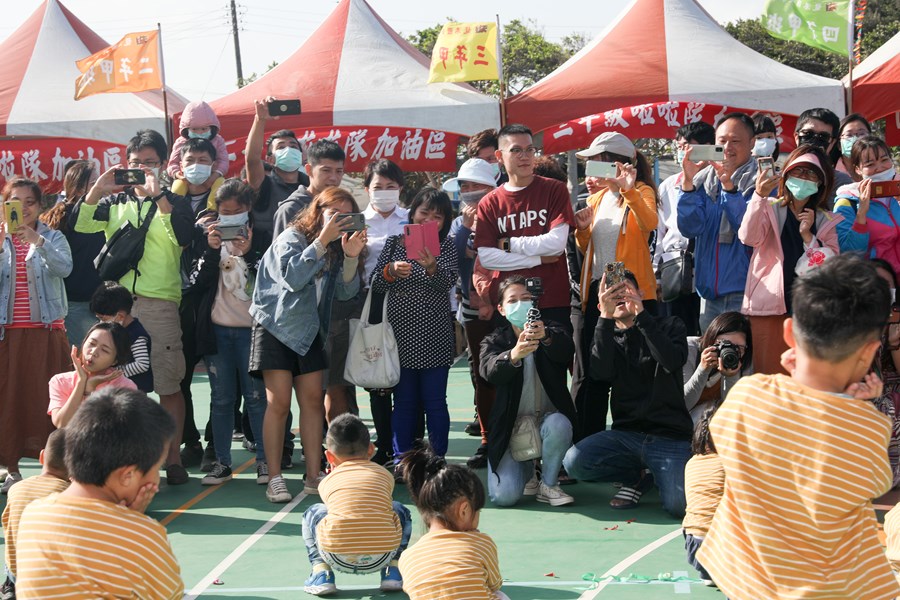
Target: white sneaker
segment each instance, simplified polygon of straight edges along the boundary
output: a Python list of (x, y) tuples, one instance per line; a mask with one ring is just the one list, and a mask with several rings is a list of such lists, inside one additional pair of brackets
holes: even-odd
[(266, 495), (267, 499), (273, 503), (289, 503), (293, 498), (286, 485), (285, 479), (281, 476), (271, 477), (267, 486)]
[(571, 504), (574, 502), (574, 498), (561, 490), (560, 486), (547, 486), (541, 482), (539, 491), (537, 495), (537, 501), (547, 503), (553, 506), (561, 506)]
[(3, 483), (0, 487), (0, 494), (6, 495), (11, 487), (16, 483), (22, 480), (22, 475), (18, 472), (8, 472), (8, 473)]
[(304, 485), (303, 492), (308, 495), (319, 495), (318, 487), (320, 482), (325, 476), (325, 472), (320, 472), (317, 478), (312, 479), (308, 475), (304, 477)]
[(524, 496), (534, 496), (538, 494), (541, 485), (536, 473), (532, 477), (525, 485), (523, 493)]
[(259, 461), (256, 463), (257, 475), (256, 483), (259, 485), (267, 485), (269, 482), (269, 475), (267, 462)]

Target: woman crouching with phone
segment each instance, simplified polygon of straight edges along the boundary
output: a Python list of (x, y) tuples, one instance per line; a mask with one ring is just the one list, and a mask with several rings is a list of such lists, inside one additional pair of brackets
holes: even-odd
[(351, 219), (346, 213), (359, 213), (357, 204), (350, 192), (338, 187), (331, 187), (317, 195), (306, 209), (298, 214), (290, 226), (277, 237), (260, 262), (250, 312), (253, 319), (250, 359), (250, 374), (262, 375), (266, 387), (267, 407), (263, 423), (263, 441), (269, 472), (266, 496), (273, 503), (287, 503), (292, 497), (281, 474), (280, 461), (284, 438), (284, 428), (293, 390), (297, 394), (300, 411), (300, 435), (306, 462), (305, 494), (317, 494), (322, 460), (322, 426), (325, 416), (323, 392), (323, 371), (326, 367), (324, 344), (328, 330), (333, 298), (346, 300), (355, 296), (359, 290), (358, 261), (366, 243), (366, 230), (348, 233)]

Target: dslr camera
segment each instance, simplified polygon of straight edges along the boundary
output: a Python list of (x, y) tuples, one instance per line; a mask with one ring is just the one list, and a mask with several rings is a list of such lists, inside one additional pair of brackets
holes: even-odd
[(734, 370), (740, 367), (741, 363), (741, 352), (738, 346), (727, 340), (721, 340), (713, 344), (721, 361), (723, 368), (727, 370)]

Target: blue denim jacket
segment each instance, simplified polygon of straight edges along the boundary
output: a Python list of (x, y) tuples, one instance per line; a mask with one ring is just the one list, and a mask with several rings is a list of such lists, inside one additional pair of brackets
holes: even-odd
[(323, 344), (327, 335), (333, 299), (347, 300), (357, 295), (359, 288), (359, 277), (355, 277), (349, 282), (343, 282), (341, 261), (323, 273), (321, 302), (317, 302), (316, 275), (325, 269), (325, 258), (317, 259), (315, 248), (307, 243), (305, 236), (292, 226), (279, 235), (265, 253), (259, 265), (250, 311), (252, 318), (280, 341), (301, 356), (305, 356), (317, 334), (321, 333)]
[[(36, 231), (46, 240), (41, 247), (31, 245), (26, 255), (26, 268), (29, 288), (31, 292), (30, 303), (33, 315), (37, 315), (42, 323), (49, 324), (66, 316), (68, 307), (64, 283), (64, 278), (70, 274), (73, 264), (70, 247), (63, 233), (49, 228), (44, 223), (38, 223)], [(0, 329), (12, 321), (12, 310), (15, 299), (15, 282), (16, 278), (15, 249), (12, 240), (7, 235), (0, 253)]]

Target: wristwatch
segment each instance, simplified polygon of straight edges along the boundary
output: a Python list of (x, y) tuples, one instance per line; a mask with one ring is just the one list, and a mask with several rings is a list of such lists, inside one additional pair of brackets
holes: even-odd
[(507, 253), (510, 252), (510, 242), (509, 238), (501, 238), (499, 242), (500, 248)]

